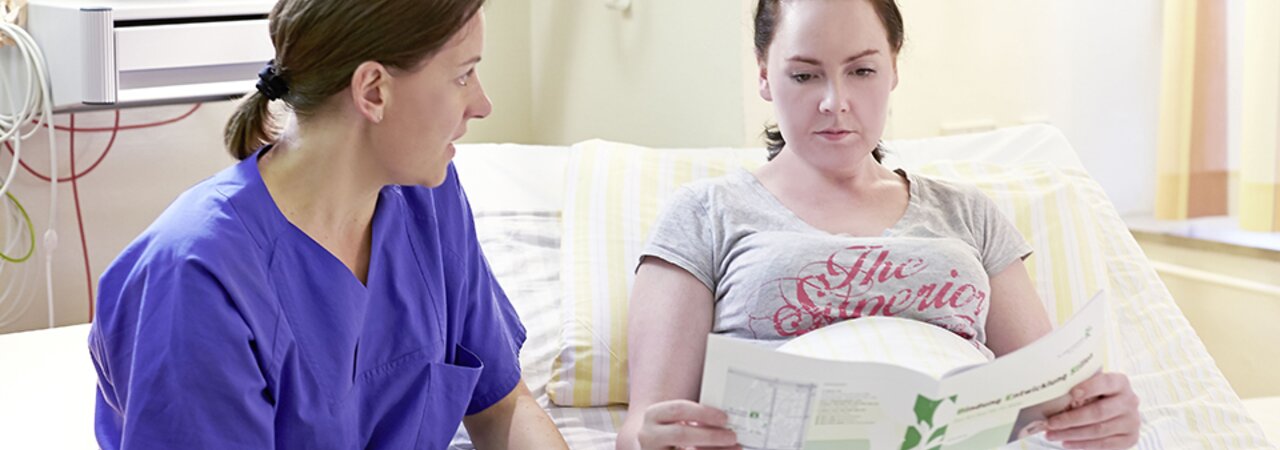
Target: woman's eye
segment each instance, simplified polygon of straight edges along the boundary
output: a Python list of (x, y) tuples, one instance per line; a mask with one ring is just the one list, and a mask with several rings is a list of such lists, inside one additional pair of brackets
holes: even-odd
[(814, 75), (806, 73), (797, 73), (790, 76), (792, 80), (798, 83), (803, 83), (809, 81), (814, 78)]
[(873, 69), (865, 68), (860, 69), (856, 69), (853, 73), (857, 76), (862, 77), (867, 77), (875, 74), (877, 72)]
[(457, 79), (458, 84), (461, 86), (467, 86), (470, 79), (475, 73), (475, 69), (473, 68)]

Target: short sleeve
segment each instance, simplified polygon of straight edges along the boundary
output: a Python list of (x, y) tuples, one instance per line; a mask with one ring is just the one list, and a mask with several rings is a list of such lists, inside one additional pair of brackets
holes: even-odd
[(972, 193), (974, 206), (975, 221), (978, 225), (977, 236), (982, 263), (988, 275), (993, 277), (1000, 273), (1016, 260), (1024, 260), (1031, 255), (1032, 249), (1023, 236), (993, 201), (983, 193), (974, 189)]
[(696, 189), (692, 186), (684, 186), (677, 190), (666, 203), (653, 226), (649, 241), (642, 251), (639, 264), (647, 257), (659, 258), (685, 270), (696, 278), (714, 293), (716, 281), (715, 251), (716, 245), (715, 231), (711, 224), (712, 219), (708, 214), (706, 190)]
[(438, 200), (436, 213), (441, 224), (441, 239), (447, 252), (445, 263), (446, 270), (456, 272), (449, 278), (460, 281), (459, 296), (451, 300), (462, 304), (458, 342), (477, 357), (483, 366), (466, 412), (468, 416), (481, 412), (504, 398), (521, 382), (522, 375), (518, 356), (526, 337), (526, 332), (516, 311), (494, 275), (479, 244), (470, 205), (451, 165), (449, 176), (445, 184), (432, 191)]
[(521, 380), (522, 376), (519, 364), (519, 354), (526, 336), (526, 332), (517, 314), (505, 293), (491, 272), (487, 262), (481, 253), (477, 242), (469, 259), (473, 261), (468, 292), (469, 302), (464, 325), (466, 331), (461, 340), (463, 346), (477, 355), (484, 364), (484, 369), (480, 376), (466, 414), (471, 415), (482, 411), (502, 399), (514, 389)]
[(99, 444), (103, 449), (187, 449), (270, 448), (274, 445), (274, 410), (252, 332), (234, 307), (227, 290), (212, 274), (193, 261), (174, 264), (151, 264), (117, 269), (136, 271), (125, 279), (118, 279), (119, 271), (106, 273), (102, 280), (100, 307), (89, 338), (90, 353), (99, 377), (96, 405), (95, 429)]

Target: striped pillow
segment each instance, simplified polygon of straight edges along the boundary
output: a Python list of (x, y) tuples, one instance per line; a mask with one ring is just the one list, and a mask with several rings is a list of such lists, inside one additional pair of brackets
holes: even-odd
[(1110, 286), (1101, 248), (1096, 244), (1102, 241), (1104, 231), (1095, 217), (1097, 213), (1085, 199), (1081, 183), (1093, 183), (1083, 171), (1076, 169), (1062, 169), (1045, 164), (1004, 165), (980, 162), (954, 161), (937, 161), (916, 169), (918, 174), (975, 186), (994, 201), (1003, 213), (1011, 220), (1033, 249), (1033, 257), (1026, 259), (1026, 266), (1051, 319), (1056, 324), (1064, 323), (1097, 292)]
[(562, 309), (563, 322), (561, 351), (553, 363), (548, 393), (553, 404), (568, 406), (599, 406), (627, 403), (627, 300), (639, 256), (662, 204), (677, 188), (695, 179), (719, 176), (736, 167), (754, 168), (764, 162), (766, 153), (761, 149), (652, 149), (624, 144), (594, 140), (577, 144), (572, 148), (566, 176), (561, 271), (563, 292)]

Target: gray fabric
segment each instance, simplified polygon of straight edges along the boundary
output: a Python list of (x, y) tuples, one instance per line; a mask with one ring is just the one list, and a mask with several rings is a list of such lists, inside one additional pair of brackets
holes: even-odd
[(641, 257), (659, 257), (691, 273), (713, 293), (716, 305), (713, 332), (780, 345), (785, 340), (837, 321), (871, 315), (885, 315), (915, 319), (941, 326), (970, 341), (987, 356), (985, 324), (989, 306), (989, 279), (1017, 259), (1028, 257), (1032, 249), (991, 200), (975, 188), (900, 172), (909, 182), (909, 203), (903, 218), (878, 238), (831, 234), (806, 224), (778, 201), (751, 173), (741, 169), (723, 177), (695, 182), (681, 188), (663, 208)]

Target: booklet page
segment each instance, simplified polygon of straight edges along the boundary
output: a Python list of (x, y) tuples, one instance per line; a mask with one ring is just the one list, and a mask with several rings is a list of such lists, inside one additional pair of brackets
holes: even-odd
[(1106, 302), (1100, 292), (1063, 326), (1019, 350), (989, 362), (966, 341), (938, 327), (905, 319), (861, 318), (834, 324), (800, 337), (777, 350), (750, 341), (716, 335), (709, 336), (700, 402), (726, 411), (742, 445), (747, 448), (779, 450), (825, 449), (989, 449), (1043, 432), (1045, 418), (1070, 407), (1069, 389), (1101, 370), (1105, 345)]

